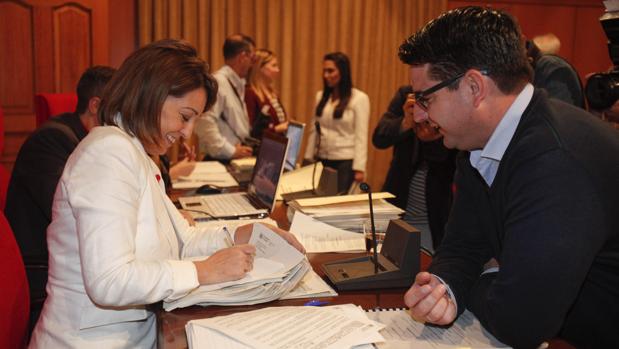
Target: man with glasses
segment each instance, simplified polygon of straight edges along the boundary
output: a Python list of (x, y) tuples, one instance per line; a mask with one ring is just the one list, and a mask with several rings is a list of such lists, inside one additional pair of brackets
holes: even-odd
[(619, 335), (614, 326), (619, 315), (619, 182), (619, 133), (581, 109), (548, 97), (545, 91), (536, 89), (530, 84), (532, 73), (525, 52), (519, 27), (513, 18), (505, 12), (477, 7), (465, 7), (446, 12), (406, 40), (400, 47), (400, 59), (410, 66), (411, 79), (416, 101), (415, 122), (428, 122), (443, 135), (444, 146), (462, 150), (457, 159), (455, 198), (443, 239), (427, 272), (419, 273), (404, 299), (414, 319), (447, 326), (466, 309), (472, 311), (488, 331), (507, 344), (517, 348), (535, 348), (545, 341), (558, 336), (579, 347), (619, 347)]
[(227, 38), (224, 43), (223, 50), (225, 65), (213, 74), (219, 85), (216, 104), (196, 122), (195, 131), (198, 136), (200, 145), (200, 153), (206, 153), (207, 157), (224, 160), (247, 157), (252, 155), (252, 148), (242, 144), (250, 133), (249, 119), (244, 99), (246, 78), (255, 58), (255, 44), (253, 39), (243, 34), (234, 34)]

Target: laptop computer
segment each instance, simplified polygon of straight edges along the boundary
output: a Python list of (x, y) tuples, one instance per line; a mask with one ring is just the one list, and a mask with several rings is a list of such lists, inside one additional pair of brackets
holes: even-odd
[(211, 219), (231, 219), (253, 217), (265, 217), (273, 210), (276, 200), (276, 192), (282, 172), (288, 146), (288, 139), (284, 136), (269, 132), (265, 132), (259, 150), (251, 181), (248, 186), (247, 192), (240, 192), (210, 195), (185, 197), (178, 198), (183, 209), (203, 213)]
[(284, 171), (290, 171), (295, 169), (299, 153), (301, 149), (301, 144), (303, 139), (305, 124), (295, 121), (289, 121), (286, 136), (289, 140), (289, 144), (286, 159), (284, 166)]

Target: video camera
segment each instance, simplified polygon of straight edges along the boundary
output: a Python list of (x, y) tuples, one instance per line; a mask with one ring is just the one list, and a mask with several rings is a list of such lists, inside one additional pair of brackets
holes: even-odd
[(608, 72), (604, 72), (596, 73), (589, 77), (586, 84), (585, 91), (586, 98), (591, 109), (602, 110), (609, 108), (619, 99), (619, 12), (607, 12), (599, 19), (603, 29), (608, 39), (608, 47), (609, 55), (614, 66), (612, 70)]

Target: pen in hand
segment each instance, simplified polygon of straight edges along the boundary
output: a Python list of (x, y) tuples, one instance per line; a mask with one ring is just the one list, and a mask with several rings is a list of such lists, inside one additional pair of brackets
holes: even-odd
[(223, 227), (224, 232), (225, 232), (224, 238), (225, 244), (226, 242), (227, 247), (233, 247), (235, 244), (234, 240), (231, 233), (230, 232), (227, 228), (228, 227)]

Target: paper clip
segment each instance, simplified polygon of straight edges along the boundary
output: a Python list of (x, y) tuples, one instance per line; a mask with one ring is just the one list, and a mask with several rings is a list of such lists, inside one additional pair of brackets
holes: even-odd
[(317, 299), (313, 299), (305, 303), (304, 306), (320, 306), (329, 304), (329, 302), (327, 301), (322, 301)]

